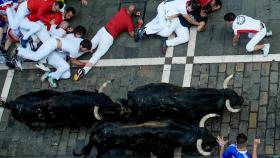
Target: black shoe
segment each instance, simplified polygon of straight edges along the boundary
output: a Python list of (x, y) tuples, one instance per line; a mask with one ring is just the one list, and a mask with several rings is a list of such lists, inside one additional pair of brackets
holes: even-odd
[(29, 38), (28, 42), (32, 51), (36, 51), (36, 48), (33, 43), (33, 39), (31, 38)]
[(146, 37), (147, 37), (147, 35), (145, 29), (146, 28), (141, 28), (141, 29), (137, 31), (137, 36), (136, 34), (137, 39), (135, 39), (136, 42), (141, 40)]
[(22, 59), (21, 57), (16, 54), (18, 54), (16, 49), (16, 52), (11, 61), (17, 70), (18, 69), (20, 71), (24, 70), (23, 69), (22, 65), (23, 61), (23, 57)]
[(12, 61), (8, 61), (7, 59), (6, 66), (8, 66), (10, 68), (15, 68), (15, 66)]
[(166, 43), (166, 40), (163, 40), (162, 43), (162, 53), (165, 55), (168, 47)]

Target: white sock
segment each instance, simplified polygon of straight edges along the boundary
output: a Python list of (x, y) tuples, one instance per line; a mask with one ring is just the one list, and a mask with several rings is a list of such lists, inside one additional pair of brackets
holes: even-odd
[(85, 74), (86, 74), (90, 71), (91, 67), (84, 67), (83, 69), (85, 70)]

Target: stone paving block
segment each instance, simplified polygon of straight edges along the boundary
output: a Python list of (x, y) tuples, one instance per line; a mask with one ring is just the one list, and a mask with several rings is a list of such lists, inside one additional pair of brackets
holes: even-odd
[(200, 74), (200, 65), (198, 64), (194, 64), (193, 66), (193, 70), (192, 75), (195, 76), (199, 76)]
[(231, 114), (228, 110), (224, 110), (223, 115), (222, 122), (225, 123), (229, 123), (230, 121)]
[(238, 129), (230, 129), (229, 138), (229, 142), (233, 142), (232, 143), (236, 142), (236, 138), (238, 134)]
[(223, 88), (223, 84), (225, 77), (226, 77), (224, 73), (218, 73), (217, 87), (217, 89), (222, 89)]
[(252, 70), (255, 71), (259, 71), (261, 68), (261, 63), (253, 63), (252, 66)]
[(192, 77), (191, 86), (191, 87), (196, 88), (198, 88), (199, 82), (199, 77)]
[(261, 77), (261, 91), (268, 91), (269, 83), (269, 77)]
[(199, 85), (207, 84), (208, 83), (208, 79), (209, 75), (207, 74), (201, 74), (200, 77)]
[(255, 113), (250, 113), (249, 118), (249, 128), (256, 128), (257, 124), (257, 114)]
[(275, 152), (276, 153), (278, 153), (276, 154), (280, 153), (280, 140), (275, 140), (275, 146), (274, 144)]
[(276, 117), (275, 113), (269, 113), (267, 117), (267, 128), (275, 128), (275, 121)]
[(267, 145), (274, 145), (275, 133), (274, 129), (267, 129), (266, 132), (266, 137), (265, 141)]
[(226, 72), (226, 66), (228, 65), (224, 64), (219, 64), (219, 73), (224, 72)]
[(202, 74), (208, 74), (210, 70), (209, 71), (210, 67), (209, 69), (209, 64), (202, 64), (201, 66), (201, 70), (200, 70)]
[(270, 83), (278, 83), (278, 72), (271, 72), (270, 77)]
[(249, 117), (249, 107), (247, 106), (245, 107), (243, 107), (240, 112), (240, 121), (248, 121)]
[(231, 128), (238, 128), (239, 126), (239, 115), (237, 112), (236, 114), (232, 114), (231, 116), (230, 125)]
[(228, 136), (230, 131), (230, 127), (228, 123), (222, 123), (221, 126), (221, 135), (224, 135), (222, 136), (227, 137)]
[(236, 69), (234, 69), (238, 72), (240, 72), (244, 71), (244, 63), (237, 63), (236, 65)]
[(274, 112), (278, 109), (276, 107), (277, 105), (277, 98), (275, 97), (270, 97), (269, 99), (269, 103), (267, 108), (267, 112)]
[(258, 117), (258, 121), (266, 121), (267, 117), (267, 111), (266, 107), (260, 107), (259, 110)]
[(234, 87), (238, 87), (238, 88), (242, 87), (243, 83), (243, 74), (239, 72), (237, 72), (236, 74), (235, 72), (234, 79)]
[(242, 121), (239, 123), (239, 133), (242, 133), (247, 134), (248, 128), (248, 122)]
[(278, 67), (278, 62), (272, 62), (271, 65), (271, 71), (277, 71), (278, 73), (279, 65)]
[(265, 137), (266, 131), (266, 123), (264, 122), (258, 122), (257, 131), (257, 135), (255, 135), (261, 139), (265, 139), (266, 135)]
[(234, 74), (235, 70), (235, 64), (233, 63), (229, 63), (228, 65), (227, 63), (227, 67), (226, 74), (229, 75)]
[(208, 88), (216, 88), (216, 86), (217, 78), (215, 77), (211, 77), (210, 75), (208, 83)]
[(248, 74), (249, 76), (252, 71), (252, 63), (247, 63), (246, 62), (245, 67), (244, 77), (248, 77)]
[(267, 105), (268, 101), (268, 93), (266, 92), (261, 92), (260, 95), (260, 105)]
[(272, 155), (274, 153), (273, 150), (274, 147), (272, 146), (265, 146), (265, 154), (270, 155)]
[(276, 114), (276, 125), (279, 126), (280, 126), (280, 113), (278, 111)]
[(268, 76), (270, 72), (270, 63), (262, 63), (262, 68), (261, 75), (264, 76)]
[[(253, 145), (253, 142), (256, 136), (256, 129), (248, 129), (248, 133), (247, 138), (248, 136), (248, 145)], [(246, 134), (245, 132), (244, 134)]]
[(216, 76), (218, 72), (219, 65), (217, 64), (210, 64), (210, 71), (209, 76)]
[(252, 100), (251, 102), (251, 106), (250, 111), (253, 112), (257, 112), (259, 108), (259, 101), (255, 100)]

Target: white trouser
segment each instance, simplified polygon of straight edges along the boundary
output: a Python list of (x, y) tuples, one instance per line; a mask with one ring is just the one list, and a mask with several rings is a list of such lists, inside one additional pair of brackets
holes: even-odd
[(170, 39), (171, 40), (166, 40), (166, 43), (168, 47), (172, 46), (176, 46), (187, 42), (189, 41), (189, 31), (188, 27), (186, 27), (182, 26), (179, 20), (178, 19), (177, 25), (175, 29), (176, 38)]
[(249, 38), (251, 37), (251, 40), (247, 43), (246, 48), (247, 51), (250, 52), (254, 51), (254, 47), (266, 36), (267, 30), (264, 24), (263, 23), (263, 28), (257, 33), (255, 35), (253, 34), (248, 34)]
[(112, 45), (114, 40), (114, 39), (110, 33), (109, 34), (105, 28), (106, 27), (102, 27), (92, 39), (91, 41), (92, 45), (92, 49), (95, 49), (97, 46), (97, 49), (93, 54), (89, 61), (92, 65), (95, 65), (100, 58), (107, 52)]
[(38, 32), (42, 29), (42, 27), (39, 23), (30, 21), (28, 18), (24, 18), (21, 22), (20, 24), (20, 28), (27, 30), (28, 31), (24, 34), (23, 35), (23, 39), (26, 40), (32, 35), (33, 35)]
[(16, 13), (14, 14), (13, 8), (9, 7), (8, 9), (7, 7), (6, 13), (7, 11), (8, 22), (11, 28), (14, 29), (18, 29), (22, 20), (29, 14), (29, 11), (27, 5), (27, 1), (26, 1), (22, 3), (21, 3), (18, 8)]
[(170, 24), (163, 29), (158, 32), (157, 35), (161, 36), (162, 37), (168, 37), (175, 31), (178, 26), (179, 28), (179, 25), (181, 25), (178, 17), (174, 18), (170, 21)]
[(70, 66), (66, 61), (66, 54), (62, 52), (54, 51), (49, 55), (47, 59), (49, 64), (53, 66), (57, 70), (54, 72), (52, 72), (48, 75), (53, 79), (59, 80), (60, 78), (65, 79), (67, 79), (71, 77)]
[(41, 21), (37, 21), (37, 25), (38, 23), (41, 27), (41, 30), (40, 31), (36, 33), (37, 37), (39, 38), (42, 43), (44, 43), (50, 39), (51, 37), (46, 27)]
[(20, 48), (22, 47), (18, 48), (18, 55), (24, 58), (24, 59), (28, 59), (34, 61), (38, 61), (44, 58), (45, 57), (46, 57), (51, 53), (57, 48), (57, 39), (54, 38), (50, 38), (47, 42), (43, 43), (43, 45), (35, 52), (28, 49)]

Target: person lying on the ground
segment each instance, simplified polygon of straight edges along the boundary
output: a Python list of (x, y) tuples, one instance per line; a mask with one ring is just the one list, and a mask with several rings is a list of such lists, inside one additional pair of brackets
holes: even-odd
[(229, 142), (224, 140), (223, 136), (220, 137), (220, 136), (217, 137), (217, 141), (220, 147), (219, 157), (222, 158), (257, 158), (257, 149), (260, 143), (260, 139), (254, 139), (253, 146), (253, 153), (251, 157), (251, 154), (248, 152), (247, 147), (248, 143), (247, 141), (247, 137), (245, 134), (241, 133), (237, 135), (236, 142), (237, 143), (229, 145), (225, 150), (225, 146)]
[(140, 28), (143, 23), (143, 19), (138, 19), (137, 25), (135, 28), (132, 21), (132, 16), (135, 15), (140, 15), (140, 12), (137, 12), (136, 9), (135, 5), (129, 5), (129, 6), (125, 8), (121, 8), (119, 12), (117, 12), (113, 18), (108, 22), (106, 26), (101, 28), (92, 39), (91, 42), (92, 42), (93, 50), (96, 49), (92, 56), (85, 66), (84, 67), (84, 68), (78, 70), (78, 71), (74, 76), (74, 80), (78, 80), (88, 73), (91, 69), (105, 53), (109, 50), (113, 43), (114, 39), (115, 39), (123, 32), (127, 30), (130, 37), (134, 38), (135, 35), (134, 30), (136, 28)]
[(267, 29), (264, 23), (259, 20), (254, 19), (245, 15), (239, 15), (237, 16), (233, 13), (229, 13), (225, 14), (224, 19), (226, 22), (228, 27), (232, 27), (232, 28), (234, 32), (234, 36), (232, 40), (233, 44), (235, 47), (238, 43), (241, 33), (247, 33), (249, 38), (252, 39), (247, 43), (246, 48), (247, 52), (255, 52), (261, 50), (263, 51), (263, 56), (266, 57), (269, 53), (270, 45), (269, 43), (265, 44), (259, 44), (260, 42), (264, 37), (272, 35), (272, 31), (267, 32)]

